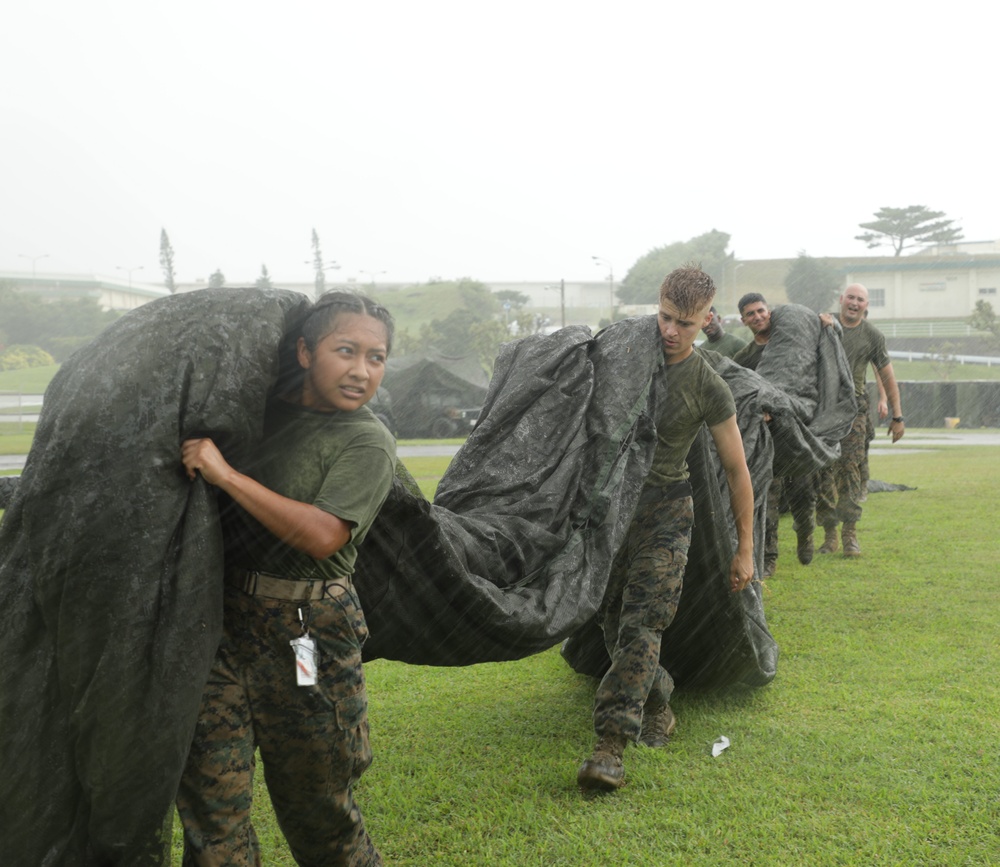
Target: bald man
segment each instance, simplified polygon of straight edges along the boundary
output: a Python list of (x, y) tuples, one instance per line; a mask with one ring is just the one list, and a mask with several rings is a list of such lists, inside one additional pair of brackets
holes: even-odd
[(841, 539), (844, 557), (859, 557), (861, 552), (856, 533), (856, 524), (861, 519), (863, 498), (862, 469), (864, 465), (869, 407), (865, 381), (868, 364), (872, 365), (886, 393), (890, 416), (889, 433), (894, 444), (904, 435), (905, 427), (898, 387), (886, 349), (884, 335), (865, 319), (869, 301), (866, 287), (856, 283), (846, 287), (840, 297), (838, 318), (843, 329), (843, 344), (853, 375), (858, 412), (851, 430), (841, 442), (841, 458), (819, 474), (817, 509), (817, 522), (824, 527), (825, 537), (819, 553), (834, 553), (838, 550), (837, 525), (842, 522)]

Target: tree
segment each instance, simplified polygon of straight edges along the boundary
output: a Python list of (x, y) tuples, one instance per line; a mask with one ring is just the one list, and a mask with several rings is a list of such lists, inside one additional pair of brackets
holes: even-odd
[(511, 309), (518, 310), (526, 305), (530, 300), (530, 296), (524, 293), (514, 290), (501, 290), (494, 293), (495, 298), (502, 304), (509, 304)]
[(36, 295), (20, 291), (10, 282), (0, 281), (0, 345), (20, 344), (41, 347), (61, 362), (74, 351), (87, 343), (106, 326), (117, 319), (120, 313), (102, 310), (95, 298), (60, 299), (47, 301)]
[(828, 311), (835, 296), (842, 285), (842, 279), (840, 273), (829, 265), (826, 260), (810, 257), (804, 251), (800, 251), (797, 258), (791, 265), (784, 282), (789, 301), (806, 306), (819, 313)]
[(1000, 317), (998, 317), (990, 303), (984, 299), (977, 300), (972, 315), (968, 321), (970, 326), (979, 331), (989, 332), (997, 341), (1000, 341)]
[(161, 227), (160, 246), (160, 262), (164, 277), (164, 284), (171, 293), (176, 293), (177, 289), (173, 262), (174, 252), (165, 229)]
[(268, 270), (265, 264), (262, 264), (261, 269), (261, 273), (255, 282), (255, 287), (259, 289), (270, 289), (274, 288), (271, 280), (269, 276)]
[(208, 286), (211, 288), (222, 288), (227, 284), (223, 273), (217, 268), (215, 272), (210, 275)]
[(325, 279), (324, 266), (320, 243), (316, 230), (313, 227), (312, 232), (311, 246), (313, 251), (314, 279), (315, 298), (319, 298), (325, 290)]
[(950, 244), (962, 239), (963, 234), (960, 228), (952, 225), (954, 220), (944, 219), (944, 212), (930, 210), (925, 206), (909, 206), (901, 208), (883, 207), (873, 215), (876, 219), (858, 226), (868, 231), (854, 238), (863, 241), (871, 249), (881, 246), (893, 246), (895, 256), (900, 256), (903, 250), (909, 247), (934, 244)]
[(697, 264), (720, 285), (733, 255), (725, 253), (731, 237), (728, 233), (712, 230), (683, 242), (675, 242), (652, 250), (634, 263), (622, 281), (616, 293), (622, 304), (657, 304), (659, 288), (667, 274), (679, 266), (689, 263)]

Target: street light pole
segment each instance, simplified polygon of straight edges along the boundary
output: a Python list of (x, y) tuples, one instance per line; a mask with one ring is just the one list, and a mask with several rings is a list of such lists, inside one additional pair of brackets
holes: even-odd
[(614, 311), (615, 307), (614, 296), (614, 280), (613, 267), (611, 263), (597, 256), (590, 257), (595, 261), (595, 264), (608, 266), (609, 272), (609, 290), (610, 322), (614, 322)]
[(376, 285), (375, 278), (380, 275), (387, 273), (385, 270), (373, 271), (363, 270), (359, 270), (358, 274), (364, 275), (368, 275), (370, 278), (370, 283), (373, 289), (374, 289)]
[(131, 268), (125, 268), (121, 266), (116, 266), (116, 269), (126, 271), (128, 275), (128, 281), (129, 291), (132, 287), (132, 272), (139, 270), (143, 270), (144, 266), (138, 266)]
[(36, 264), (37, 260), (49, 257), (49, 254), (42, 254), (34, 257), (21, 254), (17, 254), (21, 258), (31, 259), (32, 265), (32, 283), (34, 283), (36, 278)]

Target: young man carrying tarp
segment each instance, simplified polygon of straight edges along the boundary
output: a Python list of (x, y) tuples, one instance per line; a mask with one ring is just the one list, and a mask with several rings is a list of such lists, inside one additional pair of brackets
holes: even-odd
[(656, 747), (665, 745), (677, 722), (669, 704), (674, 683), (660, 661), (661, 637), (677, 612), (693, 524), (693, 503), (687, 461), (688, 452), (703, 423), (707, 424), (726, 475), (739, 543), (730, 567), (730, 588), (734, 593), (747, 587), (753, 576), (753, 492), (731, 392), (723, 380), (692, 347), (699, 330), (708, 322), (715, 289), (712, 279), (698, 268), (684, 267), (669, 273), (661, 288), (658, 321), (663, 351), (662, 364), (652, 384), (656, 410), (657, 449), (627, 536), (613, 564), (604, 600), (598, 613), (611, 663), (595, 694), (594, 725), (598, 740), (591, 757), (581, 765), (576, 779), (583, 788), (613, 790), (624, 783), (623, 752), (630, 741)]
[[(775, 476), (769, 486), (766, 513), (763, 578), (771, 578), (774, 574), (779, 553), (778, 528), (782, 498), (786, 496), (792, 513), (797, 544), (796, 549), (798, 561), (809, 566), (814, 556), (813, 515), (816, 505), (815, 479), (813, 473), (797, 476)], [(741, 319), (754, 335), (753, 340), (732, 357), (735, 362), (749, 369), (756, 370), (771, 336), (771, 312), (765, 298), (760, 293), (747, 293), (738, 303)], [(826, 326), (832, 323), (832, 317), (824, 313), (820, 318)]]

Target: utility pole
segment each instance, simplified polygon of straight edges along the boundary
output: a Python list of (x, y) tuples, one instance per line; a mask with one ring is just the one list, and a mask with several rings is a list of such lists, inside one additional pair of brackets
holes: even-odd
[(561, 279), (558, 287), (554, 285), (548, 285), (542, 288), (547, 290), (558, 288), (560, 293), (560, 307), (561, 311), (560, 318), (562, 328), (566, 328), (565, 303), (565, 280)]

